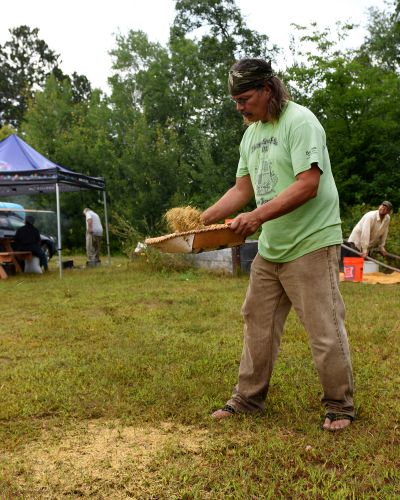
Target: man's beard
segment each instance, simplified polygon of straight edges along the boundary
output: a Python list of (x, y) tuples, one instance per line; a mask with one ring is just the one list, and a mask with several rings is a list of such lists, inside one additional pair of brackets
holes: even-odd
[(242, 113), (243, 120), (246, 125), (249, 125), (257, 121), (259, 120), (254, 120), (252, 117), (252, 115), (246, 115)]

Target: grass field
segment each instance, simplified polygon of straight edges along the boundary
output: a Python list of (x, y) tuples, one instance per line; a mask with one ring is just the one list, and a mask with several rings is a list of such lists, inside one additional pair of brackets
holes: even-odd
[[(19, 275), (0, 282), (1, 305), (0, 352), (0, 499), (88, 497), (110, 499), (137, 498), (156, 499), (373, 498), (399, 498), (399, 379), (400, 285), (341, 284), (347, 310), (347, 325), (351, 345), (356, 385), (357, 420), (348, 430), (335, 434), (319, 430), (323, 412), (320, 404), (321, 390), (310, 354), (305, 331), (294, 314), (290, 314), (271, 385), (266, 414), (258, 417), (241, 417), (214, 423), (208, 415), (226, 401), (236, 380), (242, 341), (242, 321), (240, 309), (249, 277), (233, 277), (192, 270), (169, 272), (146, 267), (142, 258), (133, 264), (122, 258), (114, 258), (111, 266), (103, 264), (101, 268), (67, 270), (60, 282), (55, 266), (48, 275)], [(84, 257), (74, 257), (75, 264), (83, 264)]]

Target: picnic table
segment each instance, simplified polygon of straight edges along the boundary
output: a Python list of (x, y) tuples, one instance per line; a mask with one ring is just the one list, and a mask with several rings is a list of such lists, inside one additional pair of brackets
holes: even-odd
[(2, 264), (4, 263), (9, 264), (13, 264), (15, 268), (16, 273), (23, 272), (19, 260), (32, 260), (32, 252), (28, 251), (14, 251), (11, 244), (12, 242), (12, 238), (6, 237), (0, 237), (0, 246), (3, 250), (0, 253), (0, 279), (7, 279), (8, 277), (7, 273)]

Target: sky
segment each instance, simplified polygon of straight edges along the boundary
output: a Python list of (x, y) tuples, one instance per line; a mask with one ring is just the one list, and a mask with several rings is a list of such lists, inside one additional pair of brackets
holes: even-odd
[[(115, 36), (118, 32), (124, 35), (130, 30), (142, 30), (147, 34), (150, 41), (166, 45), (169, 35), (169, 31), (174, 19), (175, 0), (74, 0), (14, 0), (3, 2), (0, 20), (0, 44), (4, 44), (10, 37), (9, 29), (25, 24), (33, 28), (39, 28), (39, 37), (45, 41), (51, 49), (60, 54), (61, 68), (64, 73), (71, 74), (75, 71), (86, 76), (94, 87), (99, 87), (108, 92), (107, 77), (111, 75), (111, 58), (108, 52), (115, 47)], [(382, 9), (386, 6), (384, 0), (287, 0), (280, 2), (273, 0), (236, 0), (236, 4), (240, 9), (248, 27), (268, 36), (271, 41), (284, 49), (284, 53), (288, 53), (290, 27), (291, 23), (306, 25), (314, 21), (321, 27), (334, 27), (336, 21), (349, 21), (366, 26), (368, 8), (373, 6)], [(360, 28), (347, 44), (357, 46), (362, 40), (364, 31)]]

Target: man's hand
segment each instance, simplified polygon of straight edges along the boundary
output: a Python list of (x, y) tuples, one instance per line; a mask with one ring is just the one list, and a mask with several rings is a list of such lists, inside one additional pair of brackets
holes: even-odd
[(257, 217), (254, 212), (248, 212), (239, 214), (230, 224), (231, 229), (236, 233), (244, 236), (248, 236), (255, 233), (262, 223), (262, 221)]

